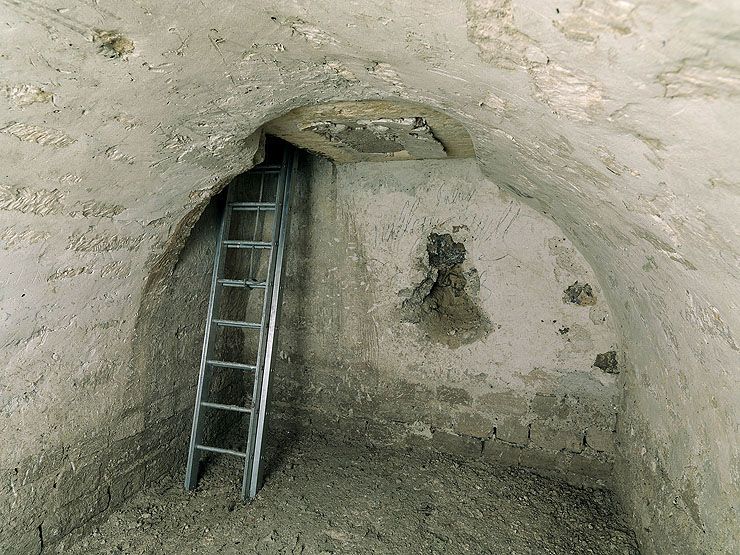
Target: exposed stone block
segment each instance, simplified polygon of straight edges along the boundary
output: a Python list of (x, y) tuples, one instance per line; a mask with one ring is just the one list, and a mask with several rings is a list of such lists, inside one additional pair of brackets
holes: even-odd
[(144, 434), (139, 434), (112, 443), (110, 447), (101, 459), (101, 475), (103, 480), (114, 481), (119, 474), (125, 474), (135, 467), (139, 466), (144, 458), (145, 448), (142, 444), (147, 440)]
[(452, 405), (470, 405), (472, 402), (472, 398), (469, 392), (462, 388), (446, 386), (442, 385), (437, 387), (437, 399), (442, 402)]
[(119, 418), (115, 420), (111, 427), (111, 439), (115, 441), (124, 439), (140, 433), (144, 430), (144, 423), (145, 417), (143, 409), (135, 409), (124, 412)]
[(615, 438), (616, 434), (611, 430), (606, 430), (595, 427), (589, 427), (586, 431), (586, 444), (591, 448), (595, 450), (609, 453), (613, 453), (615, 449)]
[(434, 391), (423, 385), (403, 381), (397, 382), (393, 381), (383, 388), (384, 397), (379, 399), (377, 393), (373, 398), (377, 406), (370, 408), (369, 412), (393, 421), (414, 422), (419, 420), (434, 421), (434, 415), (437, 411), (436, 404), (432, 402), (434, 398)]
[(579, 452), (583, 450), (583, 432), (574, 429), (566, 423), (560, 423), (549, 421), (536, 420), (532, 422), (530, 433), (530, 439), (533, 446), (556, 451), (564, 449), (573, 452)]
[(605, 457), (591, 456), (588, 452), (584, 451), (583, 453), (573, 454), (569, 466), (563, 470), (578, 474), (587, 477), (608, 482), (611, 480), (614, 462), (612, 460)]
[(496, 439), (520, 445), (527, 445), (529, 441), (530, 427), (529, 423), (521, 417), (515, 416), (496, 417), (495, 423), (496, 431), (495, 430)]
[(17, 471), (14, 469), (8, 471), (8, 485), (13, 484), (13, 489), (17, 490), (26, 485), (34, 483), (53, 474), (62, 466), (64, 458), (64, 451), (60, 448), (48, 449), (42, 452), (37, 456), (27, 458), (17, 465)]
[(521, 447), (510, 444), (500, 440), (487, 440), (484, 442), (483, 457), (488, 461), (509, 466), (518, 466), (524, 449)]
[(464, 412), (457, 415), (454, 419), (454, 424), (453, 428), (456, 433), (479, 438), (487, 438), (492, 436), (494, 427), (493, 421), (489, 418), (484, 416), (479, 413), (472, 413)]
[(405, 425), (393, 422), (389, 423), (372, 419), (364, 422), (364, 430), (365, 436), (372, 439), (373, 443), (378, 444), (386, 444), (399, 443), (402, 436), (405, 435)]
[(472, 458), (476, 458), (480, 457), (482, 449), (482, 443), (479, 439), (463, 436), (456, 435), (456, 434), (436, 429), (433, 433), (432, 442), (433, 448), (442, 452)]
[(520, 465), (523, 467), (540, 471), (544, 471), (558, 473), (558, 469), (568, 465), (570, 460), (571, 454), (567, 452), (561, 452), (542, 449), (534, 447), (522, 450), (520, 458)]
[(498, 391), (486, 393), (477, 397), (475, 403), (476, 407), (487, 412), (497, 415), (517, 415), (522, 416), (528, 413), (529, 400), (525, 397), (513, 391)]
[(570, 407), (566, 404), (566, 399), (552, 395), (544, 395), (536, 394), (533, 399), (531, 405), (531, 410), (538, 418), (543, 419), (556, 418), (561, 420), (568, 418), (571, 412)]

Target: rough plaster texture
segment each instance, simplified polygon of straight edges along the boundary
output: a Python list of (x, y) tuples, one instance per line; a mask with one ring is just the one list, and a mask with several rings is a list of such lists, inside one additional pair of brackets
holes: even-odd
[(420, 104), (393, 99), (389, 101), (381, 100), (366, 100), (362, 102), (335, 102), (304, 106), (293, 110), (267, 123), (264, 128), (267, 133), (277, 136), (301, 148), (331, 159), (337, 164), (364, 161), (379, 161), (439, 158), (475, 157), (474, 147), (467, 131), (460, 122), (446, 114)]
[[(80, 522), (108, 506), (91, 473), (76, 471), (93, 463), (127, 423), (134, 328), (148, 275), (166, 278), (203, 200), (249, 164), (257, 146), (247, 139), (261, 124), (302, 105), (343, 100), (395, 98), (419, 102), (457, 118), (469, 130), (484, 174), (554, 220), (592, 266), (603, 288), (626, 359), (618, 432), (618, 487), (646, 553), (729, 553), (737, 551), (739, 314), (738, 171), (735, 148), (740, 90), (737, 3), (656, 0), (612, 3), (602, 0), (551, 2), (499, 0), (380, 2), (157, 2), (65, 0), (56, 4), (2, 0), (0, 142), (3, 154), (1, 228), (3, 287), (1, 445), (3, 514), (0, 546), (7, 552), (29, 553), (52, 540), (57, 521)], [(51, 500), (54, 475), (68, 476), (68, 488), (59, 501), (84, 500), (64, 512)], [(134, 455), (134, 448), (116, 447), (116, 460)]]
[[(317, 429), (327, 436), (364, 437), (381, 444), (409, 444), (544, 469), (554, 469), (607, 481), (613, 457), (617, 386), (615, 375), (592, 366), (598, 354), (614, 350), (616, 341), (603, 295), (588, 264), (552, 222), (485, 179), (473, 160), (421, 161), (338, 165), (312, 158), (303, 163), (305, 174), (297, 186), (290, 233), (294, 239), (288, 252), (280, 344), (280, 359), (273, 396), (279, 418), (298, 418), (297, 427)], [(457, 312), (447, 314), (442, 325), (427, 326), (408, 311), (410, 301), (432, 271), (435, 260), (427, 253), (428, 237), (447, 233), (466, 250), (459, 278), (468, 282), (456, 295), (470, 297)], [(565, 303), (563, 291), (577, 281), (592, 284), (594, 304)], [(470, 315), (478, 320), (476, 332), (460, 338), (471, 329)], [(422, 315), (437, 321), (440, 307)]]
[(314, 122), (307, 129), (322, 136), (331, 142), (336, 143), (344, 148), (348, 148), (358, 153), (379, 154), (390, 157), (400, 152), (408, 153), (409, 157), (415, 159), (442, 158), (446, 157), (444, 146), (437, 140), (425, 119), (420, 117), (414, 118), (386, 118), (371, 120), (358, 120), (342, 123), (330, 121)]

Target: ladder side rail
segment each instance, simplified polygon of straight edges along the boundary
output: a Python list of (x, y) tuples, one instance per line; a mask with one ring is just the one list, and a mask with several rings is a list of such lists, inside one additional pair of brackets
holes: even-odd
[(282, 182), (280, 186), (281, 194), (280, 210), (276, 210), (275, 215), (276, 220), (273, 241), (275, 242), (271, 294), (267, 334), (262, 370), (255, 381), (255, 390), (252, 416), (255, 426), (252, 448), (246, 462), (249, 476), (245, 476), (244, 482), (243, 497), (251, 499), (255, 497), (262, 484), (263, 474), (262, 456), (265, 425), (273, 351), (277, 334), (277, 319), (280, 303), (282, 271), (285, 251), (292, 183), (294, 179), (296, 152), (290, 145), (284, 154), (283, 172), (279, 175)]
[(230, 187), (227, 193), (227, 198), (224, 206), (214, 260), (209, 301), (200, 366), (199, 375), (191, 434), (186, 471), (185, 488), (192, 491), (197, 485), (200, 456), (198, 446), (201, 442), (201, 437), (203, 425), (201, 414), (201, 402), (208, 397), (208, 393), (210, 382), (209, 361), (212, 357), (213, 343), (212, 339), (213, 321), (214, 312), (218, 309), (221, 289), (218, 282), (224, 271), (225, 261), (225, 251), (222, 247), (223, 242), (228, 236), (231, 220), (231, 210), (229, 202), (233, 195), (233, 189)]
[[(248, 278), (257, 282), (257, 276), (259, 272), (262, 259), (262, 252), (257, 249), (251, 249), (252, 255), (250, 255), (250, 264)], [(258, 207), (255, 213), (255, 222), (253, 239), (255, 241), (264, 239), (264, 233), (266, 214)], [(264, 190), (264, 173), (262, 176), (262, 183), (260, 187), (260, 202), (262, 202)], [(268, 269), (271, 262), (268, 260)], [(271, 237), (271, 241), (274, 245), (274, 241)]]
[[(267, 329), (269, 321), (269, 312), (272, 302), (274, 278), (277, 258), (277, 242), (279, 235), (279, 228), (282, 215), (282, 210), (276, 210), (272, 224), (272, 247), (268, 264), (268, 270), (262, 308), (262, 320), (257, 358), (257, 370), (255, 374), (252, 396), (252, 414), (250, 419), (247, 440), (247, 455), (244, 467), (242, 485), (242, 497), (245, 501), (249, 499), (248, 494), (252, 487), (250, 483), (251, 471), (255, 449), (255, 443), (257, 428), (256, 408), (259, 400), (258, 396), (261, 388), (268, 334)], [(284, 196), (286, 169), (285, 163), (288, 155), (286, 151), (278, 178), (275, 200), (276, 207), (282, 205)]]

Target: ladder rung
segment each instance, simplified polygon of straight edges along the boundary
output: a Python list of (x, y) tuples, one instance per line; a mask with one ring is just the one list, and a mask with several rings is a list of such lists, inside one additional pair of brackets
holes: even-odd
[(277, 207), (275, 203), (261, 202), (233, 202), (228, 205), (234, 210), (244, 211), (249, 210), (273, 210)]
[(231, 287), (258, 288), (266, 288), (266, 282), (260, 281), (230, 279), (222, 278), (218, 279), (218, 283), (224, 286)]
[(259, 329), (262, 327), (260, 323), (241, 321), (225, 320), (217, 319), (213, 319), (212, 323), (220, 326), (227, 327), (243, 328), (252, 329)]
[(215, 403), (207, 402), (201, 402), (201, 406), (211, 408), (223, 410), (245, 413), (251, 413), (251, 409), (246, 408), (241, 406), (224, 404)]
[(272, 243), (269, 242), (255, 241), (229, 240), (225, 240), (221, 243), (225, 246), (231, 248), (244, 248), (267, 249), (272, 247)]
[(238, 451), (227, 449), (202, 445), (198, 444), (196, 448), (203, 451), (225, 454), (236, 456), (243, 458), (246, 458), (246, 454)]
[(216, 360), (207, 360), (206, 363), (212, 366), (216, 366), (226, 368), (230, 368), (244, 370), (255, 371), (257, 366), (239, 363), (222, 361)]
[(263, 171), (267, 170), (270, 171), (279, 170), (283, 167), (280, 165), (258, 165), (260, 166), (256, 166), (250, 170), (248, 171)]

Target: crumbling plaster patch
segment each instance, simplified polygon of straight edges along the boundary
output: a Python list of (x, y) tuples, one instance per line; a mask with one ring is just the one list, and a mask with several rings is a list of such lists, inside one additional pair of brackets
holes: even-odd
[[(116, 502), (117, 481), (109, 497), (105, 486), (88, 495), (88, 472), (68, 474), (66, 492), (53, 495), (53, 480), (72, 451), (81, 470), (111, 466), (96, 454), (135, 425), (125, 411), (131, 335), (145, 280), (164, 251), (171, 253), (154, 273), (166, 279), (181, 237), (193, 224), (177, 224), (218, 186), (247, 165), (251, 157), (242, 141), (262, 124), (299, 106), (344, 100), (389, 98), (420, 102), (456, 118), (470, 131), (480, 165), (492, 181), (553, 218), (584, 255), (602, 283), (627, 360), (619, 376), (624, 391), (619, 429), (621, 456), (619, 488), (646, 553), (712, 553), (730, 550), (738, 543), (733, 504), (738, 494), (737, 387), (738, 299), (738, 171), (735, 149), (737, 113), (737, 39), (726, 29), (738, 26), (737, 2), (636, 1), (630, 10), (603, 10), (612, 2), (558, 3), (477, 0), (466, 6), (416, 0), (399, 5), (369, 3), (340, 5), (335, 2), (203, 4), (194, 0), (151, 4), (71, 1), (58, 9), (40, 3), (3, 0), (2, 43), (14, 46), (5, 52), (2, 89), (28, 83), (53, 92), (54, 101), (21, 105), (5, 94), (0, 100), (0, 143), (7, 161), (2, 185), (12, 191), (41, 189), (124, 207), (123, 211), (102, 224), (96, 219), (5, 211), (0, 214), (3, 280), (3, 407), (27, 399), (0, 423), (2, 437), (0, 494), (13, 500), (0, 517), (11, 524), (0, 535), (0, 552), (38, 552), (41, 529), (48, 548), (55, 541), (50, 529), (67, 531)], [(136, 250), (101, 253), (66, 250), (71, 234), (143, 237)], [(116, 29), (136, 45), (129, 59), (104, 57), (91, 39), (98, 28)], [(648, 200), (669, 189), (681, 211), (658, 216)], [(46, 282), (58, 269), (90, 267), (94, 273)], [(113, 146), (135, 159), (133, 165), (111, 160), (103, 154)], [(117, 455), (132, 456), (138, 443), (116, 446)], [(98, 378), (73, 387), (79, 372)], [(629, 33), (604, 29), (627, 24)], [(558, 74), (567, 79), (561, 94)]]
[(424, 118), (416, 117), (414, 118), (388, 118), (342, 122), (329, 121), (313, 122), (306, 129), (318, 134), (344, 148), (348, 148), (360, 155), (365, 153), (386, 155), (391, 159), (396, 153), (403, 152), (411, 159), (444, 158), (446, 154), (444, 147), (437, 139)]

